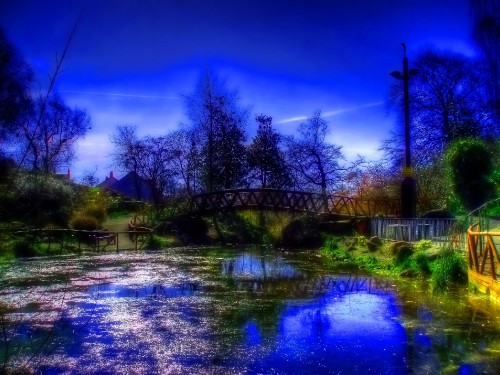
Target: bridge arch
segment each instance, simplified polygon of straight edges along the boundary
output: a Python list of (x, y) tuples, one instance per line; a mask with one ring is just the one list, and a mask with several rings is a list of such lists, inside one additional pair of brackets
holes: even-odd
[(252, 189), (235, 189), (216, 191), (194, 195), (191, 199), (191, 212), (197, 214), (209, 214), (214, 212), (253, 209), (299, 212), (304, 212), (316, 214), (324, 214), (339, 215), (351, 217), (372, 217), (377, 215), (386, 216), (397, 216), (399, 212), (399, 202), (395, 200), (366, 200), (337, 195), (325, 195), (309, 192), (289, 190), (271, 189)]

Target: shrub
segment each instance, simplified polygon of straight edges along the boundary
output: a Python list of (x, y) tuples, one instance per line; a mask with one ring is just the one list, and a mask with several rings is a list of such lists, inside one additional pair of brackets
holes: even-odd
[(95, 204), (91, 204), (84, 209), (83, 215), (87, 217), (93, 217), (97, 222), (100, 226), (106, 219), (106, 208), (103, 206), (99, 206)]
[(450, 246), (446, 246), (441, 251), (435, 263), (435, 266), (431, 276), (431, 286), (434, 291), (442, 291), (454, 284), (464, 284), (467, 280), (467, 267), (465, 259), (460, 252), (456, 251)]
[(166, 238), (156, 235), (152, 235), (147, 238), (145, 246), (146, 249), (155, 250), (157, 250), (165, 248), (169, 246), (169, 242)]
[(431, 273), (430, 263), (430, 259), (426, 252), (422, 250), (417, 250), (412, 256), (410, 260), (410, 268), (418, 273), (422, 275), (430, 275)]
[(340, 239), (333, 237), (328, 237), (325, 241), (321, 251), (322, 254), (327, 255), (331, 259), (337, 261), (349, 261), (349, 262), (353, 261), (353, 256), (347, 250), (340, 246)]
[(71, 227), (76, 230), (97, 230), (99, 227), (98, 221), (95, 217), (82, 215), (80, 216), (76, 216), (71, 222)]

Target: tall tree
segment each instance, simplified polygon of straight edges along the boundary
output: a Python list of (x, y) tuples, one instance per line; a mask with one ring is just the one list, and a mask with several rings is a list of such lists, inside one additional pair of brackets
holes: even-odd
[(500, 120), (500, 0), (470, 0), (474, 22), (474, 36), (477, 44), (481, 50), (483, 59), (486, 63), (488, 78), (485, 83), (489, 100), (489, 104), (496, 116), (497, 122)]
[(25, 161), (30, 164), (34, 170), (39, 170), (49, 173), (56, 173), (61, 166), (70, 164), (74, 157), (74, 146), (76, 141), (84, 137), (90, 127), (91, 122), (90, 118), (84, 110), (70, 108), (64, 103), (60, 97), (55, 96), (50, 99), (44, 108), (43, 98), (39, 98), (35, 106), (35, 115), (26, 121), (20, 123), (18, 129), (18, 133), (22, 138), (21, 143), (26, 145), (27, 150)]
[(202, 160), (201, 167), (201, 175), (203, 179), (205, 190), (209, 191), (236, 187), (241, 184), (246, 172), (246, 162), (244, 142), (245, 138), (244, 126), (247, 118), (247, 111), (239, 106), (236, 92), (229, 91), (224, 82), (207, 70), (203, 75), (194, 94), (187, 96), (185, 102), (186, 112), (191, 122), (192, 130), (199, 133), (200, 139), (200, 146)]
[[(487, 135), (491, 130), (491, 117), (484, 100), (483, 81), (484, 76), (476, 64), (477, 61), (457, 53), (446, 51), (426, 50), (419, 54), (412, 64), (417, 73), (411, 76), (409, 93), (410, 97), (411, 134), (412, 164), (416, 167), (434, 162), (437, 158), (441, 158), (447, 146), (457, 139), (467, 137), (479, 137)], [(392, 137), (384, 143), (383, 148), (386, 154), (398, 167), (402, 165), (402, 159), (404, 154), (401, 150), (403, 143), (402, 125), (397, 127), (402, 130), (393, 133)], [(392, 102), (396, 104), (402, 103), (403, 97), (402, 85), (396, 83), (392, 89)]]
[(295, 182), (299, 188), (304, 190), (309, 189), (317, 191), (325, 195), (334, 190), (337, 185), (341, 180), (341, 175), (347, 170), (339, 162), (345, 159), (339, 146), (329, 144), (326, 139), (328, 132), (328, 122), (321, 117), (321, 111), (318, 110), (311, 115), (306, 122), (299, 125), (297, 137), (293, 137), (288, 140), (288, 160), (294, 172)]
[(0, 139), (5, 140), (7, 136), (14, 131), (18, 123), (24, 121), (31, 112), (33, 105), (30, 94), (30, 89), (33, 79), (33, 73), (30, 66), (23, 60), (19, 54), (7, 39), (2, 29), (0, 27)]
[(141, 160), (144, 156), (146, 148), (143, 142), (138, 138), (136, 126), (126, 125), (117, 125), (115, 133), (111, 135), (110, 140), (115, 147), (112, 156), (116, 165), (122, 170), (126, 172), (134, 171), (134, 184), (137, 200), (143, 199), (142, 184), (139, 177), (141, 165)]
[(171, 168), (174, 173), (175, 177), (183, 187), (182, 189), (189, 197), (197, 192), (198, 176), (198, 172), (200, 168), (200, 153), (197, 145), (199, 142), (198, 138), (198, 133), (187, 129), (182, 129), (173, 132), (167, 135), (172, 151), (173, 158), (171, 162)]
[(146, 180), (150, 187), (153, 195), (154, 204), (159, 204), (163, 202), (165, 196), (173, 193), (176, 185), (174, 175), (174, 171), (170, 168), (171, 164), (174, 159), (174, 154), (172, 150), (169, 137), (163, 136), (158, 137), (147, 137), (142, 140), (143, 149), (142, 156), (139, 161), (139, 174)]
[(261, 114), (255, 118), (258, 123), (258, 127), (256, 135), (248, 148), (248, 164), (251, 183), (256, 183), (262, 188), (272, 187), (275, 188), (283, 188), (291, 185), (291, 177), (285, 160), (285, 156), (279, 145), (281, 138), (279, 134), (275, 132), (272, 126), (272, 117)]

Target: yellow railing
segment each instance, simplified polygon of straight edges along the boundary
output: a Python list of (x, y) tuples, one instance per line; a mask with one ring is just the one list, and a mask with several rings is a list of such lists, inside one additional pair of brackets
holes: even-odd
[(481, 231), (480, 224), (477, 223), (469, 227), (467, 237), (468, 258), (469, 268), (469, 281), (477, 287), (481, 292), (489, 294), (496, 300), (500, 302), (500, 285), (498, 281), (500, 277), (500, 258), (498, 252), (496, 243), (500, 245), (500, 232)]

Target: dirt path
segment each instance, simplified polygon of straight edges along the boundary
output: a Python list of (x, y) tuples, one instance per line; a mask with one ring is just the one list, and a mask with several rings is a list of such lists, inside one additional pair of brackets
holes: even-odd
[[(119, 218), (107, 219), (103, 226), (106, 230), (113, 232), (123, 232), (129, 230), (128, 226), (129, 220), (130, 222), (130, 217), (121, 217)], [(135, 242), (131, 240), (129, 235), (125, 233), (118, 234), (119, 248), (120, 250), (133, 249), (135, 248)]]

